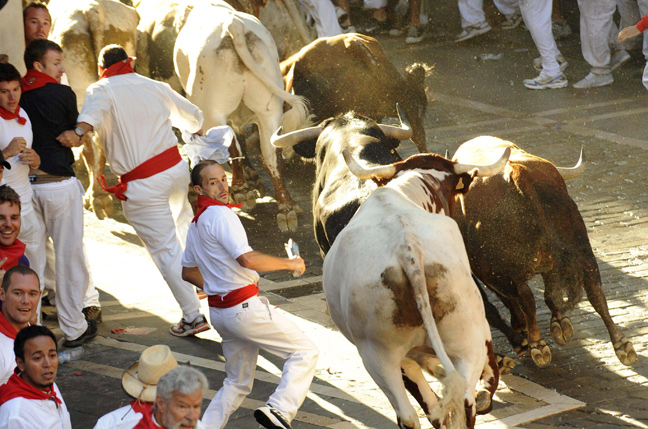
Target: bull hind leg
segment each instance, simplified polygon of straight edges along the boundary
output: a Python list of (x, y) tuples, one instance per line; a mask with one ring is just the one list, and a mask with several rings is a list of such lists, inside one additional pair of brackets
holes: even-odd
[(518, 304), (517, 299), (500, 296), (500, 298), (509, 311), (511, 316), (511, 326), (516, 335), (508, 337), (510, 343), (519, 357), (525, 356), (529, 349), (529, 340), (528, 327), (524, 313)]
[(409, 401), (403, 380), (401, 370), (401, 363), (404, 357), (399, 355), (395, 350), (382, 348), (378, 347), (375, 343), (368, 342), (357, 345), (359, 353), (363, 361), (365, 367), (372, 378), (387, 397), (395, 411), (399, 428), (404, 429), (421, 429), (419, 418), (414, 408)]
[(84, 207), (88, 209), (92, 208), (97, 218), (101, 220), (105, 218), (113, 215), (114, 211), (113, 201), (109, 193), (102, 189), (97, 179), (102, 173), (106, 164), (105, 154), (98, 137), (96, 133), (92, 133), (85, 136), (82, 152), (82, 156), (88, 173), (90, 192), (87, 192), (84, 198)]
[[(232, 160), (229, 164), (232, 172), (232, 176), (230, 188), (230, 198), (237, 204), (242, 204), (241, 209), (245, 211), (250, 211), (254, 209), (256, 204), (257, 193), (246, 178), (246, 171), (251, 169), (244, 161), (241, 148), (236, 139), (230, 146), (229, 150)], [(247, 176), (252, 176), (248, 172)]]
[(514, 282), (519, 297), (515, 300), (524, 316), (528, 330), (529, 348), (530, 354), (535, 364), (539, 367), (546, 367), (551, 361), (551, 352), (549, 347), (541, 335), (537, 324), (535, 300), (532, 292), (525, 282)]
[(637, 362), (637, 355), (632, 344), (619, 329), (610, 316), (605, 296), (601, 286), (600, 274), (597, 266), (586, 268), (584, 286), (588, 299), (596, 311), (603, 320), (609, 333), (616, 355), (620, 362), (628, 366)]

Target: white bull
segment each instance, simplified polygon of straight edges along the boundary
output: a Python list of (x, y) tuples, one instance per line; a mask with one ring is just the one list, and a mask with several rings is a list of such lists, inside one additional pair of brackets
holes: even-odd
[[(271, 134), (282, 125), (285, 130), (294, 130), (306, 124), (308, 115), (304, 99), (284, 91), (277, 50), (273, 38), (260, 21), (251, 15), (239, 12), (223, 2), (201, 2), (193, 8), (177, 38), (174, 50), (175, 68), (188, 99), (203, 110), (205, 118), (205, 127), (229, 124), (236, 130), (247, 123), (256, 122), (259, 128), (259, 136), (264, 167), (271, 178), (279, 208), (277, 222), (282, 231), (297, 229), (297, 214), (301, 211), (291, 198), (283, 179), (283, 160), (270, 143)], [(293, 107), (286, 112), (282, 112), (284, 101)], [(242, 180), (240, 172), (238, 180)]]
[[(508, 152), (492, 166), (473, 166), (457, 164), (434, 154), (418, 155), (392, 165), (363, 170), (344, 149), (343, 153), (352, 171), (362, 178), (377, 178), (390, 181), (383, 187), (376, 189), (364, 202), (349, 223), (337, 237), (324, 261), (323, 286), (332, 319), (346, 337), (356, 345), (367, 370), (394, 407), (400, 428), (420, 428), (419, 419), (406, 394), (406, 388), (419, 402), (434, 427), (474, 427), (476, 412), (490, 411), (492, 396), (498, 384), (499, 373), (493, 352), (491, 335), (480, 293), (472, 279), (467, 254), (456, 222), (448, 216), (456, 194), (465, 192), (475, 175), (486, 176), (497, 173), (507, 162)], [(433, 352), (441, 362), (447, 375), (443, 381), (445, 393), (440, 401), (426, 381), (415, 359), (422, 361), (420, 353), (413, 352)], [(475, 401), (475, 390), (481, 377), (482, 387)]]
[[(99, 53), (104, 46), (111, 44), (120, 44), (130, 56), (135, 56), (136, 44), (136, 33), (139, 17), (134, 9), (115, 0), (50, 0), (48, 7), (52, 20), (50, 39), (58, 43), (64, 51), (64, 64), (69, 84), (77, 96), (77, 102), (79, 111), (83, 104), (87, 87), (98, 79), (97, 62)], [(111, 214), (113, 210), (112, 200), (100, 187), (95, 178), (103, 169), (105, 162), (105, 156), (100, 144), (91, 138), (86, 138), (83, 149), (83, 155), (89, 177), (91, 192), (86, 193), (85, 204), (88, 209), (91, 205), (99, 219)]]

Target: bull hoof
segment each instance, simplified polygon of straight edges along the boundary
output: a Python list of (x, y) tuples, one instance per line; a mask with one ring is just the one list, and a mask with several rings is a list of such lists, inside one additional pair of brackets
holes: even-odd
[(286, 215), (283, 213), (278, 213), (276, 218), (278, 227), (281, 232), (284, 233), (288, 232), (288, 226), (286, 218)]
[(551, 361), (551, 352), (545, 341), (542, 339), (537, 342), (531, 342), (529, 346), (530, 346), (530, 353), (533, 360), (536, 365), (541, 368), (546, 367)]
[(248, 191), (245, 195), (245, 204), (247, 207), (247, 211), (254, 209), (256, 205), (256, 201), (257, 193), (253, 191)]
[(573, 326), (570, 319), (567, 317), (563, 317), (559, 322), (557, 318), (552, 318), (551, 325), (551, 329), (550, 327), (552, 337), (555, 343), (562, 346), (566, 345), (573, 337)]
[(486, 390), (479, 390), (475, 396), (475, 399), (477, 414), (485, 414), (489, 413), (492, 409), (492, 402), (490, 392)]
[(254, 190), (255, 188), (260, 198), (262, 198), (266, 195), (266, 191), (265, 187), (261, 178), (258, 178), (254, 185)]
[(104, 218), (112, 216), (114, 212), (114, 208), (112, 198), (108, 194), (95, 196), (92, 200), (92, 208), (95, 213), (95, 215), (99, 220), (103, 220)]
[(235, 193), (233, 197), (234, 199), (234, 203), (237, 204), (242, 204), (241, 206), (241, 210), (246, 211), (246, 212), (250, 210), (247, 204), (247, 202), (245, 194), (241, 193)]
[(528, 338), (524, 338), (520, 344), (515, 346), (514, 349), (515, 351), (518, 355), (520, 357), (524, 356), (528, 351), (529, 349)]
[(614, 344), (615, 352), (620, 362), (625, 365), (629, 366), (637, 362), (637, 355), (631, 342), (630, 342), (624, 337), (622, 337), (621, 340)]
[(297, 214), (295, 211), (291, 211), (287, 213), (286, 218), (287, 227), (289, 231), (293, 232), (297, 231), (298, 227), (298, 219)]
[(500, 375), (504, 375), (510, 373), (513, 368), (515, 368), (516, 365), (514, 360), (508, 357), (499, 355), (496, 355), (496, 359), (500, 373)]

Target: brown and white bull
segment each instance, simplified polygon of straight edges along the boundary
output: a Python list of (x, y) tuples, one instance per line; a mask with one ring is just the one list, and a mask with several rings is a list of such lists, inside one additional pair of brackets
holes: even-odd
[[(283, 177), (284, 160), (270, 142), (271, 134), (281, 126), (288, 131), (295, 130), (308, 123), (308, 110), (303, 98), (284, 91), (277, 50), (272, 37), (259, 20), (251, 15), (239, 12), (222, 2), (211, 1), (197, 4), (190, 13), (176, 40), (174, 54), (176, 70), (188, 99), (203, 110), (206, 128), (229, 124), (236, 131), (246, 124), (256, 122), (259, 129), (259, 137), (264, 165), (272, 183), (279, 208), (277, 223), (281, 231), (297, 230), (297, 216), (301, 211), (290, 195)], [(284, 114), (284, 101), (292, 107)], [(237, 185), (233, 177), (232, 186)]]
[(544, 299), (551, 312), (551, 334), (556, 344), (563, 345), (571, 340), (574, 329), (570, 320), (565, 314), (580, 301), (584, 289), (590, 302), (607, 327), (616, 355), (623, 364), (630, 365), (636, 362), (637, 356), (632, 344), (623, 335), (610, 316), (597, 263), (588, 238), (586, 227), (577, 206), (568, 194), (564, 179), (581, 175), (585, 165), (581, 161), (572, 169), (557, 168), (550, 162), (526, 152), (510, 142), (494, 137), (482, 136), (462, 144), (452, 159), (463, 163), (483, 163), (495, 158), (506, 147), (512, 151), (508, 165), (502, 173), (488, 178), (474, 180), (464, 200), (465, 212), (456, 207), (453, 217), (457, 220), (465, 242), (473, 272), (490, 288), (496, 292), (510, 311), (513, 328), (522, 333), (524, 342), (511, 341), (518, 354), (524, 354), (528, 349), (536, 365), (543, 367), (551, 362), (551, 352), (540, 332), (537, 323), (534, 297), (527, 283), (534, 275), (541, 274), (545, 285)]
[(308, 100), (311, 111), (319, 121), (342, 114), (352, 110), (359, 114), (372, 118), (378, 121), (386, 116), (396, 116), (396, 103), (400, 106), (408, 119), (413, 132), (412, 141), (417, 145), (419, 152), (427, 152), (424, 125), (425, 115), (428, 101), (425, 89), (425, 78), (431, 68), (424, 64), (416, 63), (408, 67), (404, 78), (385, 55), (380, 44), (376, 39), (360, 34), (353, 33), (320, 38), (311, 43), (281, 63), (281, 68), (287, 90), (293, 89), (296, 94), (303, 96)]
[[(501, 158), (491, 165), (472, 165), (456, 163), (435, 154), (419, 154), (389, 166), (361, 167), (345, 149), (343, 154), (351, 170), (362, 179), (373, 179), (384, 185), (371, 193), (336, 239), (325, 259), (323, 269), (323, 286), (332, 319), (346, 337), (356, 345), (367, 370), (394, 407), (400, 428), (420, 428), (419, 419), (406, 394), (406, 388), (420, 404), (430, 422), (436, 427), (474, 427), (476, 412), (488, 412), (499, 380), (499, 372), (493, 351), (491, 335), (480, 293), (472, 279), (467, 255), (457, 223), (449, 216), (457, 194), (466, 192), (474, 176), (490, 176), (504, 168), (510, 151), (505, 151)], [(439, 400), (428, 384), (414, 358), (421, 360), (421, 351), (437, 356), (445, 370), (443, 399)]]

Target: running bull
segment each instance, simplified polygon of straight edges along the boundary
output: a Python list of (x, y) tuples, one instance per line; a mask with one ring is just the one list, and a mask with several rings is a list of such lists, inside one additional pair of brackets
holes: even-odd
[(544, 299), (551, 312), (551, 334), (555, 344), (564, 345), (572, 339), (573, 325), (565, 314), (580, 301), (584, 289), (590, 302), (607, 327), (616, 355), (623, 364), (630, 365), (638, 360), (632, 343), (625, 338), (610, 316), (596, 260), (591, 248), (584, 222), (576, 205), (568, 194), (564, 180), (581, 175), (585, 167), (582, 158), (574, 169), (558, 168), (548, 161), (525, 152), (511, 142), (488, 136), (482, 136), (462, 144), (452, 159), (463, 163), (482, 163), (497, 156), (505, 148), (510, 148), (512, 152), (508, 166), (501, 174), (485, 179), (475, 179), (464, 199), (465, 212), (456, 207), (454, 214), (464, 238), (472, 269), (476, 276), (497, 293), (511, 313), (511, 324), (522, 336), (509, 339), (518, 353), (523, 355), (528, 349), (535, 363), (540, 367), (546, 367), (551, 361), (551, 352), (538, 329), (534, 297), (527, 283), (536, 273), (542, 276), (545, 288)]

